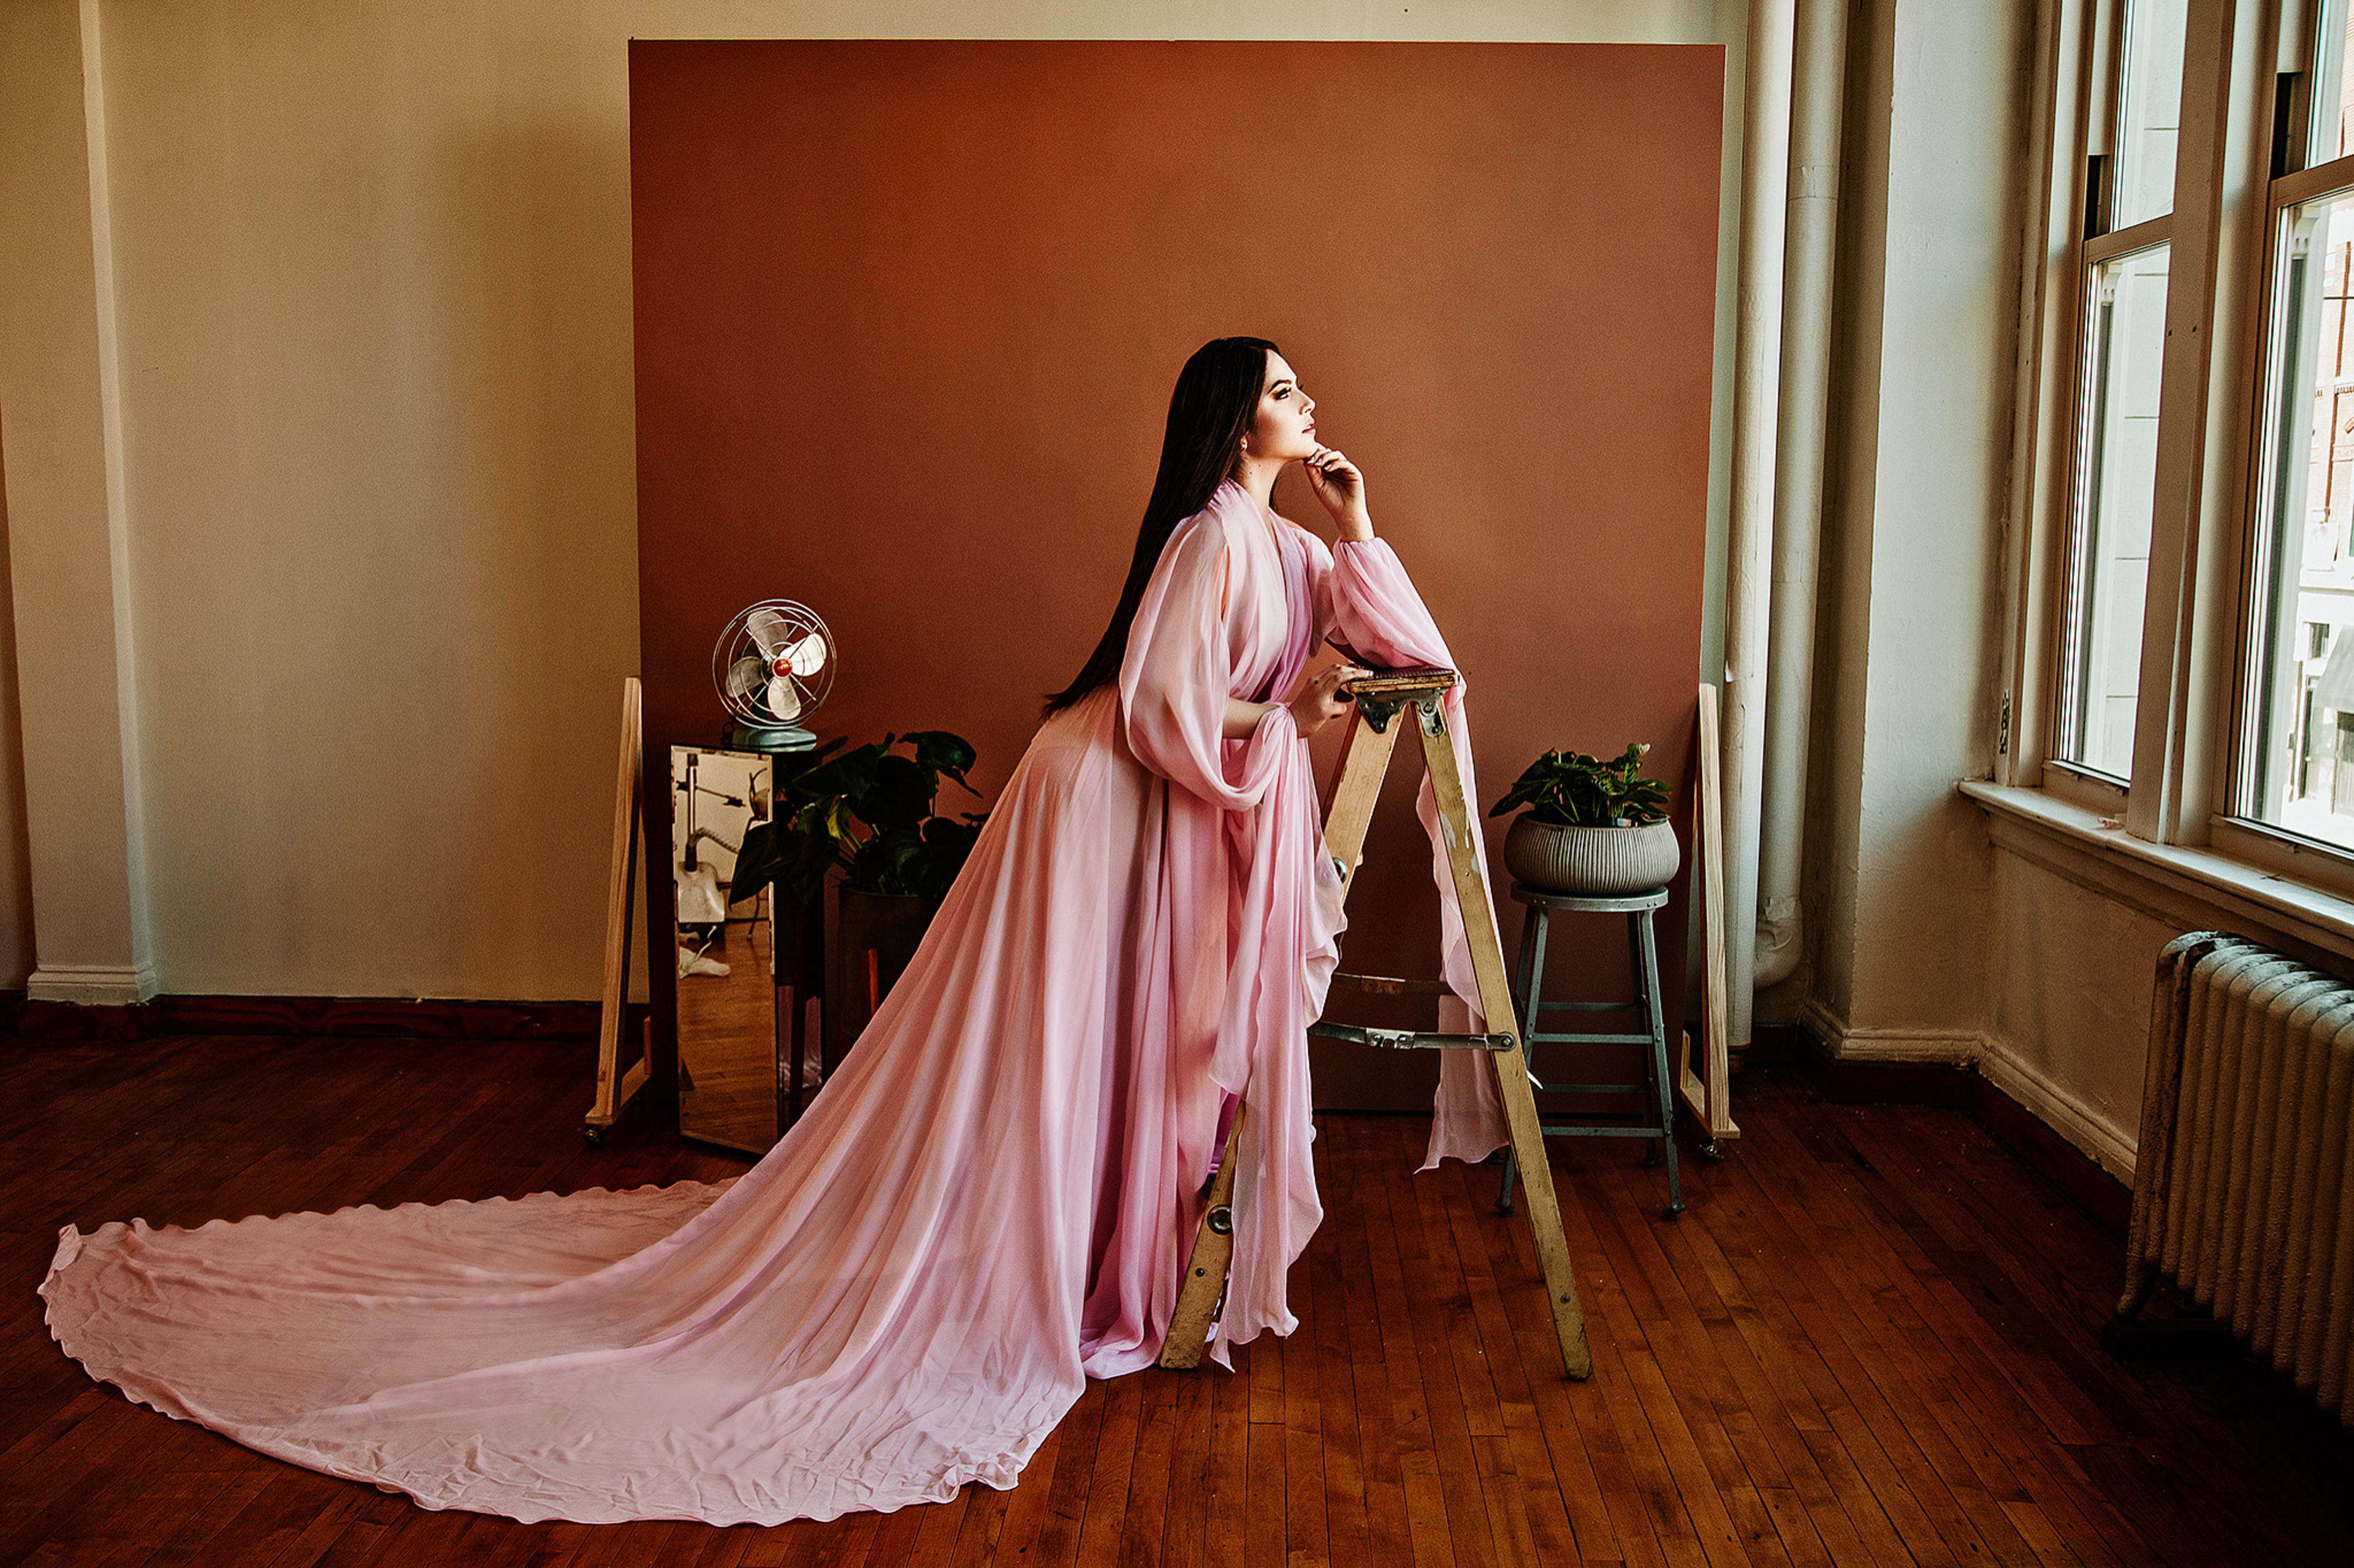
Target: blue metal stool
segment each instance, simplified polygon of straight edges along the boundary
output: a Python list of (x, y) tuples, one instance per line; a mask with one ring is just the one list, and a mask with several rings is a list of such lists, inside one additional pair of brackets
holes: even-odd
[[(1513, 884), (1510, 895), (1527, 907), (1516, 966), (1514, 1000), (1532, 1072), (1536, 1045), (1549, 1043), (1625, 1044), (1649, 1047), (1643, 1082), (1606, 1084), (1536, 1083), (1535, 1088), (1543, 1094), (1628, 1094), (1648, 1096), (1647, 1108), (1616, 1122), (1543, 1124), (1544, 1136), (1633, 1137), (1657, 1140), (1642, 1160), (1646, 1170), (1656, 1165), (1664, 1151), (1669, 1186), (1668, 1217), (1673, 1219), (1682, 1212), (1665, 1037), (1654, 933), (1654, 915), (1669, 899), (1665, 886), (1621, 897), (1584, 897), (1544, 892)], [(1635, 997), (1631, 1001), (1543, 1001), (1542, 994), (1549, 922), (1554, 913), (1625, 914)], [(1615, 1012), (1635, 1013), (1643, 1033), (1541, 1032), (1542, 1014), (1548, 1012)], [(1511, 1213), (1516, 1167), (1508, 1149), (1496, 1207), (1499, 1213)]]

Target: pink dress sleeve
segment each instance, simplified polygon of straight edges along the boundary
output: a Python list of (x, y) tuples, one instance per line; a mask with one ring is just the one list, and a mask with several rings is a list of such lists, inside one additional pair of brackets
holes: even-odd
[(1224, 735), (1225, 705), (1233, 694), (1233, 658), (1225, 618), (1231, 562), (1222, 523), (1207, 511), (1181, 524), (1163, 552), (1134, 617), (1119, 677), (1122, 719), (1130, 751), (1150, 770), (1225, 810), (1248, 811), (1262, 800), (1299, 735), (1288, 710), (1278, 705), (1267, 715), (1243, 745), (1229, 751)]
[[(1466, 683), (1442, 635), (1391, 546), (1384, 540), (1343, 541), (1335, 552), (1310, 532), (1310, 574), (1317, 599), (1319, 637), (1329, 633), (1372, 665), (1385, 667), (1430, 665), (1458, 670), (1458, 684), (1441, 699), (1450, 741), (1470, 810), (1481, 810), (1464, 703)], [(1444, 1052), (1425, 1171), (1448, 1157), (1477, 1163), (1507, 1140), (1507, 1127), (1492, 1077), (1469, 1051)], [(1439, 1028), (1448, 1032), (1473, 1032), (1484, 1029), (1466, 930), (1431, 783), (1426, 775), (1417, 793), (1417, 813), (1433, 849), (1433, 873), (1441, 906), (1442, 972), (1454, 995), (1441, 1001)], [(1492, 890), (1483, 839), (1474, 832), (1484, 883)], [(1475, 914), (1495, 929), (1493, 905)]]

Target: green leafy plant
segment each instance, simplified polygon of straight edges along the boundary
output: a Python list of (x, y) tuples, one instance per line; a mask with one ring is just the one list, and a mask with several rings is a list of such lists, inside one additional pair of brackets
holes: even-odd
[(912, 895), (935, 904), (946, 895), (977, 840), (987, 813), (936, 814), (935, 806), (942, 778), (978, 798), (965, 776), (977, 757), (970, 742), (948, 731), (923, 731), (895, 735), (815, 763), (795, 775), (780, 776), (773, 819), (747, 831), (733, 885), (738, 898), (764, 881), (775, 884), (780, 897), (804, 902), (817, 896), (830, 873), (839, 872), (848, 888), (877, 893)]
[(1525, 806), (1535, 821), (1562, 826), (1637, 826), (1665, 820), (1669, 800), (1669, 789), (1661, 781), (1637, 776), (1649, 743), (1630, 743), (1623, 753), (1607, 762), (1581, 752), (1550, 749), (1531, 765), (1488, 813), (1494, 818)]

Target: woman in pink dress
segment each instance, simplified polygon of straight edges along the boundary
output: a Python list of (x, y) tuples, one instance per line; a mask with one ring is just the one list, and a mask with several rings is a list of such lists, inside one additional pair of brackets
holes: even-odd
[[(1129, 580), (1105, 637), (1027, 748), (914, 959), (809, 1112), (752, 1171), (726, 1182), (213, 1222), (192, 1230), (111, 1223), (87, 1236), (67, 1226), (42, 1291), (63, 1349), (133, 1398), (295, 1463), (409, 1493), (426, 1506), (596, 1522), (651, 1517), (765, 1523), (949, 1499), (967, 1481), (1006, 1488), (1085, 1386), (1157, 1359), (1226, 1115), (1247, 1107), (1237, 1150), (1234, 1270), (1213, 1353), (1294, 1326), (1284, 1281), (1318, 1221), (1306, 1041), (1338, 952), (1340, 879), (1324, 853), (1305, 736), (1345, 710), (1343, 667), (1303, 673), (1326, 634), (1383, 663), (1447, 662), (1447, 651), (1392, 553), (1373, 536), (1360, 471), (1315, 440), (1314, 405), (1271, 343), (1233, 337), (1207, 344), (1183, 367)], [(1481, 1157), (1504, 1140), (1492, 1094), (1472, 1072), (1447, 1073), (1430, 1156)], [(1337, 551), (1267, 506), (1276, 473), (1299, 461), (1340, 534)], [(1449, 980), (1472, 996), (1459, 916), (1444, 875)], [(1458, 758), (1470, 776), (1458, 697), (1450, 696)]]

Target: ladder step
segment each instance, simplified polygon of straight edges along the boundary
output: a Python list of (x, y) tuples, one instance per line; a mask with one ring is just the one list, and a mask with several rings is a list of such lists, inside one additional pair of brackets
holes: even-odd
[(1412, 994), (1450, 994), (1450, 989), (1444, 981), (1382, 977), (1336, 972), (1331, 977), (1332, 983), (1348, 986), (1369, 993), (1391, 995)]
[(1472, 1049), (1501, 1052), (1514, 1049), (1518, 1041), (1511, 1033), (1440, 1033), (1375, 1028), (1320, 1022), (1309, 1025), (1309, 1035), (1357, 1044), (1398, 1049)]
[[(1342, 689), (1353, 694), (1369, 694), (1380, 696), (1413, 696), (1451, 689), (1459, 679), (1454, 670), (1435, 666), (1412, 666), (1384, 669), (1374, 668), (1371, 673), (1346, 681)], [(1368, 661), (1333, 641), (1331, 645), (1358, 665), (1370, 667)]]

